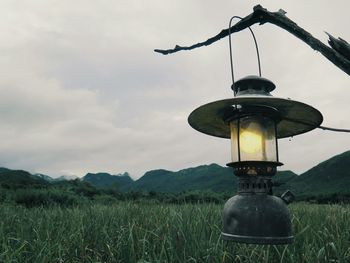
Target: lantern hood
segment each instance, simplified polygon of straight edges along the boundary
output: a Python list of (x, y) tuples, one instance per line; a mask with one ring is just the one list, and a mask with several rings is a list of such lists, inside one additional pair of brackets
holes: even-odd
[(276, 127), (277, 131), (276, 138), (284, 138), (293, 136), (307, 132), (316, 128), (323, 122), (323, 116), (319, 111), (311, 106), (304, 103), (288, 99), (273, 97), (269, 92), (275, 89), (275, 85), (268, 79), (255, 76), (249, 76), (237, 81), (232, 87), (236, 94), (235, 98), (220, 100), (203, 105), (194, 110), (188, 117), (188, 121), (191, 127), (203, 133), (213, 136), (224, 138), (231, 138), (229, 123), (227, 121), (227, 115), (234, 110), (238, 108), (248, 108), (254, 106), (262, 108), (267, 108), (274, 109), (275, 112), (278, 112), (279, 120)]

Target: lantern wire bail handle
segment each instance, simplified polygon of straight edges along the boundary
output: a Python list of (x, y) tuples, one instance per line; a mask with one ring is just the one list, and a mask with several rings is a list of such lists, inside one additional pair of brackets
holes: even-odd
[[(231, 31), (231, 24), (233, 19), (237, 18), (241, 20), (244, 18), (237, 16), (232, 16), (229, 22), (228, 33), (229, 31), (229, 45), (230, 59), (231, 75), (232, 79), (232, 83), (231, 87), (234, 92), (234, 95), (236, 95), (236, 91), (234, 88), (234, 72), (233, 59), (232, 50)], [(253, 31), (250, 27), (248, 27), (249, 31), (250, 31), (254, 41), (256, 49), (258, 65), (259, 75), (261, 78), (261, 67), (259, 51), (258, 44), (255, 35)]]
[[(239, 16), (232, 16), (229, 22), (228, 33), (229, 31), (228, 37), (229, 35), (229, 42), (230, 62), (232, 82), (232, 83), (231, 87), (234, 92), (234, 96), (236, 96), (236, 91), (234, 88), (234, 67), (233, 62), (232, 47), (231, 32), (231, 28), (232, 20), (234, 19), (238, 19), (242, 20), (243, 18)], [(261, 67), (259, 51), (258, 44), (255, 35), (253, 31), (250, 27), (248, 27), (249, 31), (250, 31), (254, 41), (256, 49), (258, 65), (259, 75), (261, 78)], [(336, 132), (341, 132), (350, 133), (350, 129), (344, 129), (329, 127), (321, 126), (316, 127), (323, 130), (326, 130)], [(300, 121), (290, 119), (288, 120), (296, 123), (300, 123)], [(304, 122), (301, 124), (313, 126), (313, 124), (309, 124)]]

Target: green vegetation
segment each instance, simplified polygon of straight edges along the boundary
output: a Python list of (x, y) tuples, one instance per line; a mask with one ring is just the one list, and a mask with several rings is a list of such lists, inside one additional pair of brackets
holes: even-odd
[[(177, 203), (182, 201), (191, 202), (210, 200), (223, 201), (236, 192), (238, 179), (234, 176), (231, 168), (223, 167), (216, 164), (211, 164), (185, 169), (175, 172), (160, 169), (147, 172), (140, 179), (133, 181), (127, 173), (116, 175), (111, 175), (107, 173), (89, 173), (80, 180), (74, 180), (70, 181), (53, 179), (45, 175), (32, 175), (25, 171), (0, 168), (0, 188), (5, 189), (5, 195), (10, 196), (10, 200), (18, 200), (17, 204), (26, 202), (19, 202), (20, 197), (14, 197), (13, 193), (8, 194), (8, 192), (15, 192), (19, 189), (26, 189), (31, 191), (37, 189), (35, 193), (27, 193), (36, 205), (58, 203), (68, 203), (75, 204), (74, 195), (83, 196), (89, 199), (101, 199), (100, 195), (108, 195), (119, 200), (153, 199), (163, 202)], [(273, 178), (275, 195), (280, 195), (289, 188), (294, 193), (299, 201), (309, 201), (315, 203), (350, 203), (350, 171), (347, 167), (350, 160), (350, 150), (323, 162), (299, 176), (291, 171), (279, 171)], [(50, 200), (41, 202), (36, 199), (44, 199), (48, 192), (51, 196)], [(60, 200), (65, 198), (67, 201)]]
[(125, 191), (127, 188), (128, 190), (133, 182), (128, 173), (126, 173), (119, 175), (111, 175), (107, 173), (89, 173), (84, 176), (83, 180), (89, 183), (97, 188), (110, 188), (121, 191)]
[(146, 262), (291, 262), (306, 263), (319, 262), (350, 262), (350, 207), (342, 205), (313, 205), (300, 203), (291, 206), (295, 238), (294, 244), (287, 246), (264, 246), (229, 243), (220, 240), (222, 204), (185, 204), (181, 205), (163, 204), (157, 204), (150, 202), (123, 202), (114, 202), (109, 205), (95, 204), (74, 206), (70, 208), (59, 207), (55, 206), (47, 208), (40, 207), (34, 208), (4, 204), (0, 206), (1, 219), (0, 224), (0, 262)]
[(29, 173), (25, 171), (21, 170), (12, 170), (5, 168), (0, 168), (0, 187), (7, 188), (7, 189), (26, 188), (38, 188), (47, 186), (50, 183), (45, 180), (36, 176), (32, 175)]
[(295, 193), (301, 197), (309, 198), (307, 197), (311, 195), (316, 196), (331, 196), (335, 194), (340, 195), (345, 195), (350, 196), (350, 169), (348, 169), (349, 164), (350, 160), (350, 151), (341, 154), (333, 157), (323, 162), (309, 170), (303, 174), (292, 180), (286, 183), (291, 187)]
[(175, 192), (191, 191), (196, 190), (204, 190), (217, 192), (226, 191), (231, 191), (236, 188), (236, 183), (237, 181), (233, 175), (231, 168), (222, 167), (216, 164), (209, 165), (204, 165), (193, 168), (185, 169), (175, 172), (164, 170), (155, 170), (147, 172), (138, 180), (134, 182), (134, 184), (130, 185), (128, 190), (139, 191)]
[[(133, 181), (127, 176), (112, 176), (108, 174), (89, 174), (82, 179), (99, 188), (108, 188), (117, 189), (122, 192), (146, 192), (175, 193), (179, 194), (183, 192), (194, 191), (206, 191), (219, 193), (226, 192), (233, 193), (237, 188), (237, 177), (234, 176), (231, 168), (223, 167), (216, 164), (211, 164), (185, 169), (175, 172), (160, 169), (147, 172), (140, 179)], [(275, 186), (274, 192), (279, 195), (289, 188), (296, 195), (299, 200), (310, 200), (323, 203), (343, 201), (350, 202), (350, 169), (347, 168), (350, 161), (350, 151), (343, 153), (323, 162), (299, 176), (291, 171), (279, 171), (273, 178)]]
[(275, 193), (279, 194), (288, 188), (297, 193), (297, 199), (309, 202), (291, 204), (295, 237), (294, 244), (287, 246), (260, 246), (224, 242), (220, 239), (221, 223), (221, 214), (224, 202), (235, 193), (237, 180), (230, 169), (213, 164), (172, 172), (164, 170), (150, 171), (137, 181), (132, 181), (128, 175), (114, 176), (105, 173), (89, 174), (88, 180), (74, 180), (68, 181), (48, 180), (46, 175), (35, 176), (25, 171), (0, 168), (0, 262), (189, 262), (350, 262), (350, 208), (349, 171), (346, 167), (350, 159), (350, 152), (346, 152), (322, 163), (298, 177), (291, 171), (280, 172), (274, 177)]

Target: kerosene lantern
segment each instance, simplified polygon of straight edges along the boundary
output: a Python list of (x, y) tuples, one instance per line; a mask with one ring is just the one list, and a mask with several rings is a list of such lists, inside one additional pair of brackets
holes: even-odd
[(273, 97), (270, 93), (276, 86), (268, 79), (256, 76), (249, 76), (235, 82), (232, 88), (235, 94), (234, 98), (212, 102), (199, 107), (190, 114), (188, 121), (193, 128), (203, 133), (214, 136), (231, 139), (231, 149), (232, 161), (226, 165), (233, 167), (234, 174), (239, 178), (238, 194), (229, 199), (224, 206), (222, 239), (227, 240), (246, 243), (263, 244), (284, 244), (291, 243), (293, 239), (291, 227), (291, 220), (287, 205), (293, 197), (289, 190), (280, 198), (272, 194), (272, 178), (276, 173), (277, 167), (283, 165), (279, 160), (277, 139), (289, 137), (307, 132), (319, 126), (323, 120), (322, 114), (316, 109), (306, 104), (288, 99)]

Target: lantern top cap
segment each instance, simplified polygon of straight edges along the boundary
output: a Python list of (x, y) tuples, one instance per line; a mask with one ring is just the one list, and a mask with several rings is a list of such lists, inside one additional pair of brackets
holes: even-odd
[(276, 88), (275, 84), (271, 81), (265, 78), (253, 75), (252, 75), (245, 77), (235, 82), (232, 88), (237, 96), (250, 94), (254, 94), (259, 95), (257, 94), (265, 95), (269, 96), (271, 91), (272, 91)]

